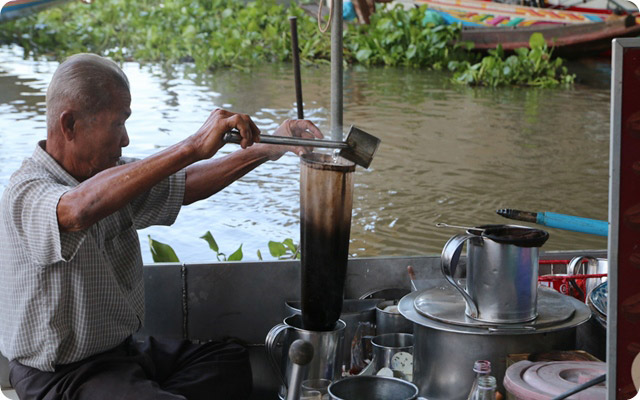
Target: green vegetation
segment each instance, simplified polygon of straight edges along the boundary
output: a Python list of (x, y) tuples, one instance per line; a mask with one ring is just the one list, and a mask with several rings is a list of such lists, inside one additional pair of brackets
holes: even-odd
[[(300, 259), (300, 253), (298, 245), (294, 244), (293, 239), (288, 238), (281, 242), (269, 241), (268, 245), (270, 253), (273, 257), (281, 260), (286, 259)], [(262, 260), (261, 256), (258, 249), (258, 255), (260, 260)]]
[[(210, 231), (208, 231), (200, 238), (206, 241), (209, 245), (210, 249), (214, 251), (216, 255), (218, 261), (241, 261), (243, 257), (242, 246), (241, 243), (240, 247), (227, 258), (225, 254), (220, 252), (217, 244), (213, 236)], [(154, 256), (154, 261), (156, 261)]]
[(176, 254), (172, 247), (164, 243), (155, 240), (148, 236), (149, 241), (150, 249), (154, 262), (179, 262), (179, 259)]
[(563, 65), (562, 59), (552, 59), (543, 35), (535, 32), (530, 39), (530, 49), (524, 48), (517, 49), (514, 54), (506, 58), (501, 47), (490, 51), (488, 56), (484, 57), (480, 62), (472, 65), (466, 61), (462, 62), (450, 61), (448, 68), (454, 72), (454, 82), (476, 85), (485, 85), (495, 87), (505, 84), (551, 87), (561, 84), (572, 84), (576, 76), (567, 73), (567, 69)]
[[(269, 241), (268, 245), (271, 256), (279, 260), (294, 259), (300, 259), (300, 254), (298, 245), (294, 243), (290, 237), (281, 242)], [(150, 249), (151, 254), (154, 262), (180, 262), (178, 256), (170, 245), (157, 241), (148, 236)], [(231, 261), (239, 261), (243, 260), (242, 243), (237, 250), (227, 257), (225, 253), (220, 252), (219, 246), (209, 230), (200, 238), (207, 242), (211, 250), (216, 253), (217, 260), (226, 262)], [(260, 250), (257, 250), (257, 255), (259, 260), (263, 260)]]
[[(298, 33), (302, 60), (307, 63), (326, 62), (330, 59), (330, 35), (319, 33), (316, 18), (308, 15), (295, 2), (288, 7), (276, 4), (274, 0), (257, 0), (247, 3), (237, 0), (111, 0), (88, 5), (78, 2), (48, 10), (27, 18), (4, 24), (0, 34), (0, 42), (20, 44), (27, 55), (44, 56), (60, 59), (77, 52), (93, 52), (121, 60), (135, 60), (139, 62), (194, 62), (199, 69), (226, 67), (246, 68), (266, 62), (282, 62), (291, 58), (288, 16), (298, 16)], [(391, 9), (380, 8), (372, 17), (370, 25), (350, 24), (344, 32), (344, 62), (371, 65), (403, 66), (438, 69), (447, 68), (455, 72), (455, 81), (468, 84), (495, 86), (505, 84), (548, 86), (571, 83), (574, 76), (568, 75), (561, 59), (551, 60), (551, 52), (544, 46), (530, 50), (524, 49), (507, 58), (500, 49), (481, 59), (469, 50), (469, 44), (455, 42), (460, 30), (459, 25), (441, 25), (430, 16), (425, 6), (406, 11), (397, 6)]]

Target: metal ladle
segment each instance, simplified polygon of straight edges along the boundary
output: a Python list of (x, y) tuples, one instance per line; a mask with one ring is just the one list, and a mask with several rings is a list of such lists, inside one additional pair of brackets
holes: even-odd
[(462, 229), (471, 233), (480, 235), (485, 232), (485, 229), (473, 227), (467, 227), (463, 226), (451, 225), (444, 223), (436, 223), (435, 226), (441, 228), (447, 228)]
[[(321, 140), (283, 136), (263, 135), (260, 136), (260, 143), (283, 145), (305, 146), (327, 148), (334, 148), (339, 149), (339, 155), (344, 158), (366, 168), (368, 168), (377, 149), (381, 141), (376, 137), (352, 125), (344, 142), (338, 141)], [(232, 130), (224, 135), (223, 141), (226, 143), (231, 143), (240, 144), (242, 137), (238, 131)]]

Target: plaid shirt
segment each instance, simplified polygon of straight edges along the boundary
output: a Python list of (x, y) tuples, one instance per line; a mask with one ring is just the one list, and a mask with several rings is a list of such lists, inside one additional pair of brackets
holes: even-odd
[[(144, 294), (141, 251), (136, 230), (153, 225), (169, 225), (174, 222), (182, 203), (185, 185), (185, 172), (181, 171), (160, 183), (122, 209), (80, 232), (60, 232), (58, 225), (56, 208), (60, 197), (78, 184), (44, 149), (44, 140), (36, 148), (31, 158), (26, 158), (20, 168), (12, 176), (0, 202), (0, 351), (7, 358), (44, 371), (53, 371), (56, 365), (72, 363), (114, 347), (140, 328), (144, 317)], [(119, 163), (136, 161), (129, 158)]]

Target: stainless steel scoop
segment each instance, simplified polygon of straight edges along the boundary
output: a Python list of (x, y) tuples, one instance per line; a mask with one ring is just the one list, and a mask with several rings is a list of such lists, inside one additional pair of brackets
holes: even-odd
[[(283, 136), (260, 135), (260, 143), (283, 145), (303, 146), (340, 149), (339, 154), (342, 157), (366, 168), (368, 168), (381, 141), (376, 137), (352, 125), (344, 142), (338, 141), (321, 140)], [(224, 143), (234, 143), (239, 144), (242, 138), (238, 131), (233, 130), (226, 133), (223, 139)]]

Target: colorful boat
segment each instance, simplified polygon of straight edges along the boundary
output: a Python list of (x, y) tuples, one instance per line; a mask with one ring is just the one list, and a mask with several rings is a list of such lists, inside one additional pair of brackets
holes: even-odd
[(25, 17), (43, 10), (47, 8), (65, 3), (71, 0), (16, 0), (12, 1), (8, 1), (2, 8), (0, 12), (0, 23), (3, 22), (19, 18)]
[(566, 57), (576, 57), (597, 54), (610, 49), (612, 38), (636, 36), (640, 33), (640, 17), (637, 13), (632, 15), (618, 15), (532, 7), (476, 0), (415, 0), (416, 4), (427, 4), (430, 10), (435, 11), (447, 24), (460, 23), (463, 27), (461, 40), (473, 42), (477, 50), (484, 51), (495, 48), (500, 44), (505, 51), (511, 51), (520, 47), (528, 47), (530, 35), (536, 32), (542, 33), (549, 47), (554, 47), (554, 54)]

